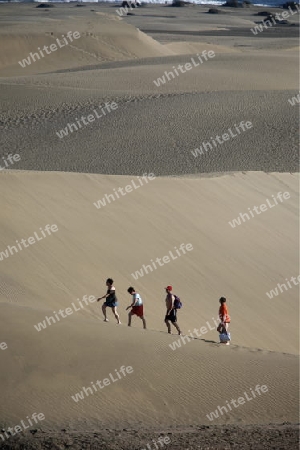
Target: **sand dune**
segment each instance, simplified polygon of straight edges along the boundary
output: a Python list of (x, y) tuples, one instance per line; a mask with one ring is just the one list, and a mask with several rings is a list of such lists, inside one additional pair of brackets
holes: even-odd
[[(164, 6), (148, 6), (120, 19), (113, 4), (94, 4), (79, 8), (72, 4), (58, 5), (46, 12), (30, 4), (0, 5), (0, 77), (1, 166), (8, 154), (19, 154), (21, 160), (0, 171), (0, 313), (1, 330), (0, 343), (1, 429), (16, 425), (34, 412), (46, 415), (34, 436), (25, 431), (3, 443), (14, 448), (137, 449), (163, 432), (173, 438), (168, 450), (229, 449), (296, 448), (299, 411), (299, 303), (299, 240), (298, 109), (287, 101), (298, 93), (297, 26), (277, 27), (257, 38), (250, 33), (259, 7), (228, 9), (219, 15), (206, 14), (208, 7), (169, 8)], [(178, 314), (183, 336), (166, 334), (164, 287), (170, 283), (185, 304)], [(117, 325), (112, 315), (104, 324), (100, 304), (93, 300), (105, 292), (104, 282), (109, 275), (115, 279), (122, 325)], [(39, 47), (50, 44), (70, 30), (83, 34), (76, 42), (23, 68), (17, 63)], [(157, 87), (153, 81), (205, 50), (215, 51), (215, 58)], [(219, 296), (227, 296), (231, 318), (231, 346), (220, 346), (216, 329)], [(118, 108), (100, 119), (61, 138), (56, 133), (107, 102), (117, 102)], [(190, 152), (217, 135), (222, 135), (241, 121), (252, 121), (252, 128), (195, 158)], [(147, 331), (136, 317), (128, 329), (126, 308), (130, 302), (127, 286), (134, 285), (144, 298)], [(147, 183), (140, 178), (144, 174), (155, 173)], [(265, 204), (264, 211), (258, 214), (253, 207)], [(245, 400), (229, 409), (229, 401)], [(117, 189), (132, 186), (123, 196)], [(265, 386), (260, 395), (254, 389)], [(122, 373), (122, 366), (133, 368)], [(297, 25), (298, 15), (291, 19)]]
[[(1, 29), (0, 72), (2, 76), (22, 75), (26, 76), (38, 73), (53, 72), (60, 69), (65, 69), (109, 61), (119, 61), (145, 57), (149, 57), (169, 55), (174, 53), (153, 39), (120, 19), (117, 15), (96, 12), (91, 14), (91, 20), (87, 23), (73, 17), (66, 17), (64, 21), (57, 19), (47, 19), (38, 24), (34, 23), (34, 29), (30, 24), (19, 26), (20, 30), (18, 34), (18, 27), (12, 32), (8, 26)], [(62, 36), (66, 36), (68, 31), (78, 32), (81, 37), (70, 40), (67, 36), (65, 42)], [(22, 62), (24, 58), (28, 58), (31, 53), (39, 55), (30, 58), (30, 64), (20, 65), (18, 61)], [(56, 44), (57, 50), (51, 51), (50, 44)], [(44, 45), (49, 48), (43, 51)], [(36, 15), (43, 13), (36, 11)], [(40, 48), (43, 53), (38, 53)]]
[[(112, 63), (108, 66), (55, 74), (1, 78), (1, 102), (4, 108), (2, 115), (4, 127), (0, 142), (3, 147), (21, 154), (21, 160), (17, 168), (28, 170), (56, 170), (116, 174), (142, 174), (146, 170), (162, 175), (256, 170), (293, 172), (298, 170), (298, 112), (287, 101), (297, 92), (298, 84), (297, 70), (298, 56), (285, 52), (279, 56), (272, 54), (250, 52), (246, 54), (236, 53), (229, 54), (216, 53), (216, 57), (158, 87), (153, 82), (175, 67), (190, 61), (194, 54), (145, 59), (134, 62)], [(241, 121), (252, 121), (253, 129), (196, 159), (190, 152), (217, 134), (221, 135)], [(89, 115), (93, 110), (103, 106), (106, 101), (115, 101), (119, 108), (109, 115), (61, 139), (55, 134), (79, 117)], [(18, 99), (12, 111), (10, 106), (12, 97)], [(51, 147), (51, 158), (45, 157), (48, 153)], [(85, 157), (82, 158), (83, 141)]]
[[(292, 276), (297, 263), (293, 240), (297, 227), (297, 192), (299, 178), (295, 175), (236, 174), (204, 179), (155, 179), (125, 197), (99, 209), (92, 204), (119, 186), (126, 186), (133, 178), (108, 176), (44, 173), (6, 172), (1, 174), (1, 210), (6, 212), (1, 220), (1, 250), (23, 238), (28, 238), (48, 223), (57, 225), (58, 231), (32, 246), (1, 260), (1, 302), (2, 336), (9, 348), (1, 353), (3, 368), (1, 372), (3, 419), (14, 421), (28, 413), (29, 406), (44, 413), (47, 418), (47, 426), (65, 425), (86, 426), (83, 417), (89, 417), (89, 426), (132, 423), (131, 408), (135, 409), (140, 421), (153, 425), (166, 422), (207, 423), (207, 414), (259, 384), (269, 386), (269, 392), (217, 420), (226, 423), (267, 423), (277, 420), (297, 421), (297, 357), (297, 308), (298, 286), (270, 300), (265, 293)], [(210, 323), (213, 328), (220, 294), (228, 296), (232, 322), (232, 347), (220, 348), (216, 343), (216, 330), (212, 331), (174, 351), (168, 345), (178, 338), (168, 336), (163, 323), (164, 309), (164, 285), (172, 283), (185, 305), (180, 314), (180, 325), (186, 333)], [(111, 323), (103, 323), (99, 304), (95, 303), (39, 332), (33, 326), (55, 311), (68, 307), (86, 294), (97, 296), (104, 293), (103, 281), (108, 275), (115, 278), (119, 296), (122, 325), (118, 327), (111, 318)], [(102, 379), (123, 365), (134, 367), (134, 372), (127, 378), (93, 396), (76, 403), (71, 396), (98, 379)], [(290, 191), (291, 199), (233, 229), (228, 223), (249, 205), (262, 203), (279, 191)], [(144, 332), (136, 319), (132, 329), (127, 328), (125, 308), (130, 300), (126, 290), (132, 283), (144, 296), (149, 330)], [(193, 246), (193, 250), (135, 281), (131, 274), (152, 260), (165, 255), (183, 242)], [(221, 381), (225, 372), (231, 387), (223, 390)], [(175, 413), (174, 404), (180, 408), (180, 417)], [(215, 387), (213, 391), (207, 388), (212, 382)], [(174, 400), (174, 383), (177, 387)]]
[[(142, 174), (146, 170), (162, 176), (229, 171), (286, 171), (293, 172), (298, 170), (298, 112), (287, 102), (298, 90), (298, 54), (295, 50), (279, 51), (280, 42), (288, 42), (291, 49), (297, 42), (294, 38), (276, 39), (271, 50), (269, 38), (259, 39), (261, 50), (257, 51), (255, 37), (248, 38), (249, 48), (217, 36), (213, 39), (203, 36), (197, 38), (174, 36), (159, 42), (136, 29), (139, 20), (144, 28), (152, 27), (156, 17), (150, 18), (142, 7), (134, 17), (119, 19), (111, 6), (102, 6), (104, 12), (64, 6), (57, 6), (51, 10), (51, 17), (42, 19), (42, 12), (36, 10), (40, 20), (35, 28), (36, 38), (50, 40), (69, 29), (78, 30), (84, 35), (75, 42), (83, 51), (79, 60), (77, 50), (68, 46), (23, 69), (9, 64), (7, 58), (24, 57), (31, 47), (16, 34), (23, 28), (30, 37), (29, 24), (33, 19), (33, 8), (24, 8), (25, 20), (18, 16), (9, 46), (16, 42), (20, 49), (0, 50), (3, 60), (0, 97), (3, 108), (1, 116), (4, 127), (0, 140), (2, 148), (22, 154), (18, 169), (31, 170), (55, 170), (115, 174)], [(247, 135), (229, 141), (200, 158), (194, 158), (190, 152), (212, 137), (225, 132), (241, 120), (252, 121), (253, 127)], [(87, 115), (107, 101), (115, 101), (119, 106), (114, 113), (60, 140), (56, 133), (80, 117)], [(164, 23), (156, 22), (167, 32), (173, 23), (178, 27), (183, 21), (186, 32), (196, 29), (196, 23), (207, 23), (209, 17), (200, 9), (198, 22), (192, 9), (185, 9), (182, 17), (168, 18), (171, 9), (161, 7), (158, 12), (164, 16)], [(194, 68), (157, 86), (154, 82), (180, 65), (187, 63), (203, 50), (215, 52), (215, 57)], [(231, 14), (225, 14), (222, 20), (233, 26)], [(96, 53), (100, 59), (93, 62), (89, 55)], [(28, 70), (45, 72), (29, 76)], [(248, 26), (242, 21), (244, 31), (250, 33)], [(1, 33), (8, 35), (8, 27), (4, 26)], [(246, 10), (247, 17), (253, 19), (254, 14)], [(53, 28), (55, 37), (48, 34)], [(242, 19), (240, 13), (234, 20)]]

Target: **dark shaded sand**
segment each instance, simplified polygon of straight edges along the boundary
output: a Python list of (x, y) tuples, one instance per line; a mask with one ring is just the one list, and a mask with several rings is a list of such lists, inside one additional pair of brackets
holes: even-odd
[[(3, 132), (0, 137), (0, 145), (4, 153), (15, 152), (20, 154), (21, 160), (13, 169), (139, 175), (147, 171), (163, 176), (236, 171), (298, 172), (298, 109), (288, 104), (288, 99), (296, 95), (298, 87), (298, 26), (274, 26), (255, 36), (249, 31), (261, 18), (256, 14), (266, 8), (222, 8), (224, 14), (216, 15), (207, 14), (208, 6), (178, 8), (150, 5), (144, 8), (135, 8), (134, 16), (118, 18), (115, 4), (94, 4), (96, 14), (84, 8), (58, 4), (51, 12), (53, 21), (45, 22), (48, 36), (37, 20), (35, 27), (38, 38), (18, 53), (20, 58), (48, 39), (51, 29), (58, 36), (67, 29), (59, 20), (65, 20), (68, 27), (79, 30), (84, 34), (76, 45), (83, 47), (75, 50), (70, 47), (38, 61), (23, 70), (19, 65), (3, 67), (3, 73), (14, 73), (14, 76), (0, 78)], [(87, 116), (106, 101), (118, 102), (118, 110), (60, 139), (55, 133), (82, 116)], [(204, 49), (215, 51), (216, 57), (156, 88), (154, 81), (174, 67), (188, 62)], [(226, 132), (242, 120), (252, 122), (253, 128), (195, 158), (191, 152), (207, 141)], [(35, 15), (43, 12), (23, 4), (19, 9), (27, 21), (36, 19)], [(17, 12), (15, 6), (1, 6), (9, 19)], [(298, 25), (299, 13), (288, 18), (293, 25)], [(3, 20), (3, 34), (10, 32), (9, 22)], [(108, 41), (105, 36), (111, 29), (115, 30)], [(21, 26), (24, 20), (21, 16), (14, 20)], [(28, 28), (21, 45), (31, 34)], [(7, 43), (11, 43), (11, 34), (6, 34)], [(66, 60), (70, 67), (61, 69)], [(85, 26), (94, 33), (83, 32)], [(136, 35), (136, 28), (145, 32)], [(72, 13), (72, 25), (67, 21)], [(283, 12), (278, 7), (273, 12)], [(138, 57), (133, 53), (139, 48)], [(30, 75), (35, 69), (39, 74)]]
[[(244, 28), (234, 28), (227, 30), (220, 30), (190, 31), (174, 31), (170, 32), (166, 30), (159, 30), (159, 31), (148, 29), (143, 29), (142, 31), (146, 32), (156, 39), (161, 39), (161, 35), (167, 34), (172, 41), (176, 40), (176, 36), (188, 36), (189, 38), (194, 36), (205, 37), (203, 36), (234, 37), (249, 37), (249, 30), (245, 30)], [(267, 39), (271, 37), (282, 38), (287, 37), (287, 33), (289, 38), (297, 38), (299, 35), (299, 28), (298, 24), (281, 24), (283, 25), (278, 24), (275, 26), (271, 27), (263, 32), (257, 34), (257, 39), (262, 38)], [(257, 17), (256, 22), (261, 23)]]
[[(139, 175), (146, 171), (161, 175), (176, 175), (230, 171), (240, 171), (293, 172), (298, 171), (298, 139), (297, 135), (298, 109), (288, 104), (287, 100), (294, 92), (258, 92), (244, 91), (242, 92), (223, 92), (174, 95), (170, 94), (155, 96), (132, 96), (126, 99), (111, 97), (111, 101), (118, 101), (119, 108), (105, 117), (61, 139), (56, 135), (56, 131), (66, 127), (68, 123), (74, 123), (76, 117), (86, 116), (105, 101), (98, 102), (92, 101), (89, 106), (73, 105), (73, 110), (69, 111), (63, 106), (52, 111), (38, 111), (30, 117), (10, 117), (5, 123), (5, 128), (0, 139), (1, 148), (13, 149), (23, 155), (16, 168), (27, 170), (62, 171), (127, 175)], [(253, 128), (241, 134), (195, 158), (191, 152), (212, 137), (225, 133), (242, 120), (252, 122)]]
[(151, 450), (156, 449), (152, 441), (157, 442), (158, 436), (169, 437), (170, 443), (162, 447), (159, 443), (157, 447), (169, 450), (263, 450), (267, 449), (282, 450), (295, 450), (299, 448), (299, 425), (286, 423), (279, 425), (235, 426), (209, 426), (179, 427), (175, 429), (146, 431), (138, 429), (128, 429), (118, 430), (106, 429), (100, 432), (98, 431), (86, 433), (70, 432), (66, 430), (61, 432), (47, 432), (39, 431), (32, 436), (27, 433), (2, 444), (1, 449), (6, 450), (19, 450), (23, 449), (32, 450), (52, 449), (93, 450), (99, 449), (104, 450), (136, 450), (149, 449), (148, 444)]

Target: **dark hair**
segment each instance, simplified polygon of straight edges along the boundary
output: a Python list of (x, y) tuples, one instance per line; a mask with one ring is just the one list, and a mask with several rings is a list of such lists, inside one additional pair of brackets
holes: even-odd
[(133, 292), (135, 292), (134, 286), (133, 288), (132, 286), (128, 288), (127, 291), (127, 292), (131, 294)]
[(219, 300), (219, 302), (224, 303), (226, 302), (226, 298), (225, 297), (221, 297)]
[(106, 280), (106, 283), (109, 283), (111, 286), (113, 283), (113, 279), (109, 278)]

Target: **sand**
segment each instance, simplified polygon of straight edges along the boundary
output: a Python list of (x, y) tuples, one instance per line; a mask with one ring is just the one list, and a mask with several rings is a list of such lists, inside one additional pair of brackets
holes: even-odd
[[(207, 14), (208, 7), (175, 8), (152, 5), (132, 11), (136, 15), (119, 18), (113, 5), (88, 4), (80, 9), (72, 4), (56, 5), (47, 12), (30, 4), (1, 4), (1, 25), (0, 76), (2, 165), (7, 164), (0, 174), (1, 338), (8, 348), (0, 349), (1, 433), (37, 412), (46, 417), (20, 434), (0, 440), (0, 448), (66, 448), (141, 449), (161, 435), (171, 437), (167, 449), (298, 448), (299, 387), (299, 257), (298, 109), (287, 101), (298, 94), (298, 26), (275, 27), (256, 36), (251, 33), (259, 8), (227, 9), (220, 15)], [(101, 303), (93, 302), (78, 308), (85, 294), (94, 298), (104, 295), (106, 278), (112, 276), (118, 293), (121, 326), (109, 311), (109, 323), (103, 322)], [(166, 334), (164, 287), (171, 283), (185, 306), (177, 313), (183, 336)], [(70, 30), (83, 34), (76, 42), (23, 68), (17, 63), (40, 46), (49, 44)], [(215, 322), (219, 296), (227, 296), (231, 318), (231, 346), (219, 345)], [(153, 81), (177, 65), (186, 63), (204, 50), (216, 53), (212, 59), (158, 87)], [(136, 316), (128, 329), (126, 307), (131, 303), (127, 288), (132, 284), (144, 298), (147, 331)], [(195, 157), (192, 151), (243, 121), (252, 127)], [(70, 124), (114, 101), (117, 108), (61, 138), (57, 134)], [(68, 316), (38, 331), (34, 326), (61, 310), (72, 307), (78, 305)], [(121, 371), (122, 366), (133, 368), (97, 391), (95, 383)], [(10, 253), (8, 248), (36, 233), (41, 239)], [(75, 402), (76, 393), (94, 385), (95, 391)], [(178, 256), (161, 265), (152, 262), (169, 254)], [(250, 215), (238, 225), (230, 225), (241, 213)], [(228, 402), (243, 397), (245, 402), (229, 409)], [(138, 276), (135, 272), (150, 264), (153, 270)], [(268, 206), (258, 215), (252, 208), (263, 204)], [(7, 154), (19, 155), (18, 161), (9, 162)], [(42, 235), (47, 224), (57, 231)], [(296, 25), (298, 14), (288, 19)], [(191, 245), (182, 253), (180, 244)], [(277, 295), (266, 295), (277, 287)], [(218, 418), (209, 415), (218, 410)]]

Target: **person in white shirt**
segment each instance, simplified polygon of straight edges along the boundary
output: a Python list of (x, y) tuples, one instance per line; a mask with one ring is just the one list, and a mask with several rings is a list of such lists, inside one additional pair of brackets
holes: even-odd
[(131, 309), (128, 315), (128, 325), (130, 328), (131, 324), (131, 320), (133, 315), (137, 315), (142, 320), (143, 324), (143, 328), (146, 329), (146, 321), (144, 317), (143, 306), (143, 302), (141, 296), (135, 291), (134, 287), (129, 287), (127, 290), (128, 293), (132, 295), (132, 303), (126, 309), (126, 310)]

